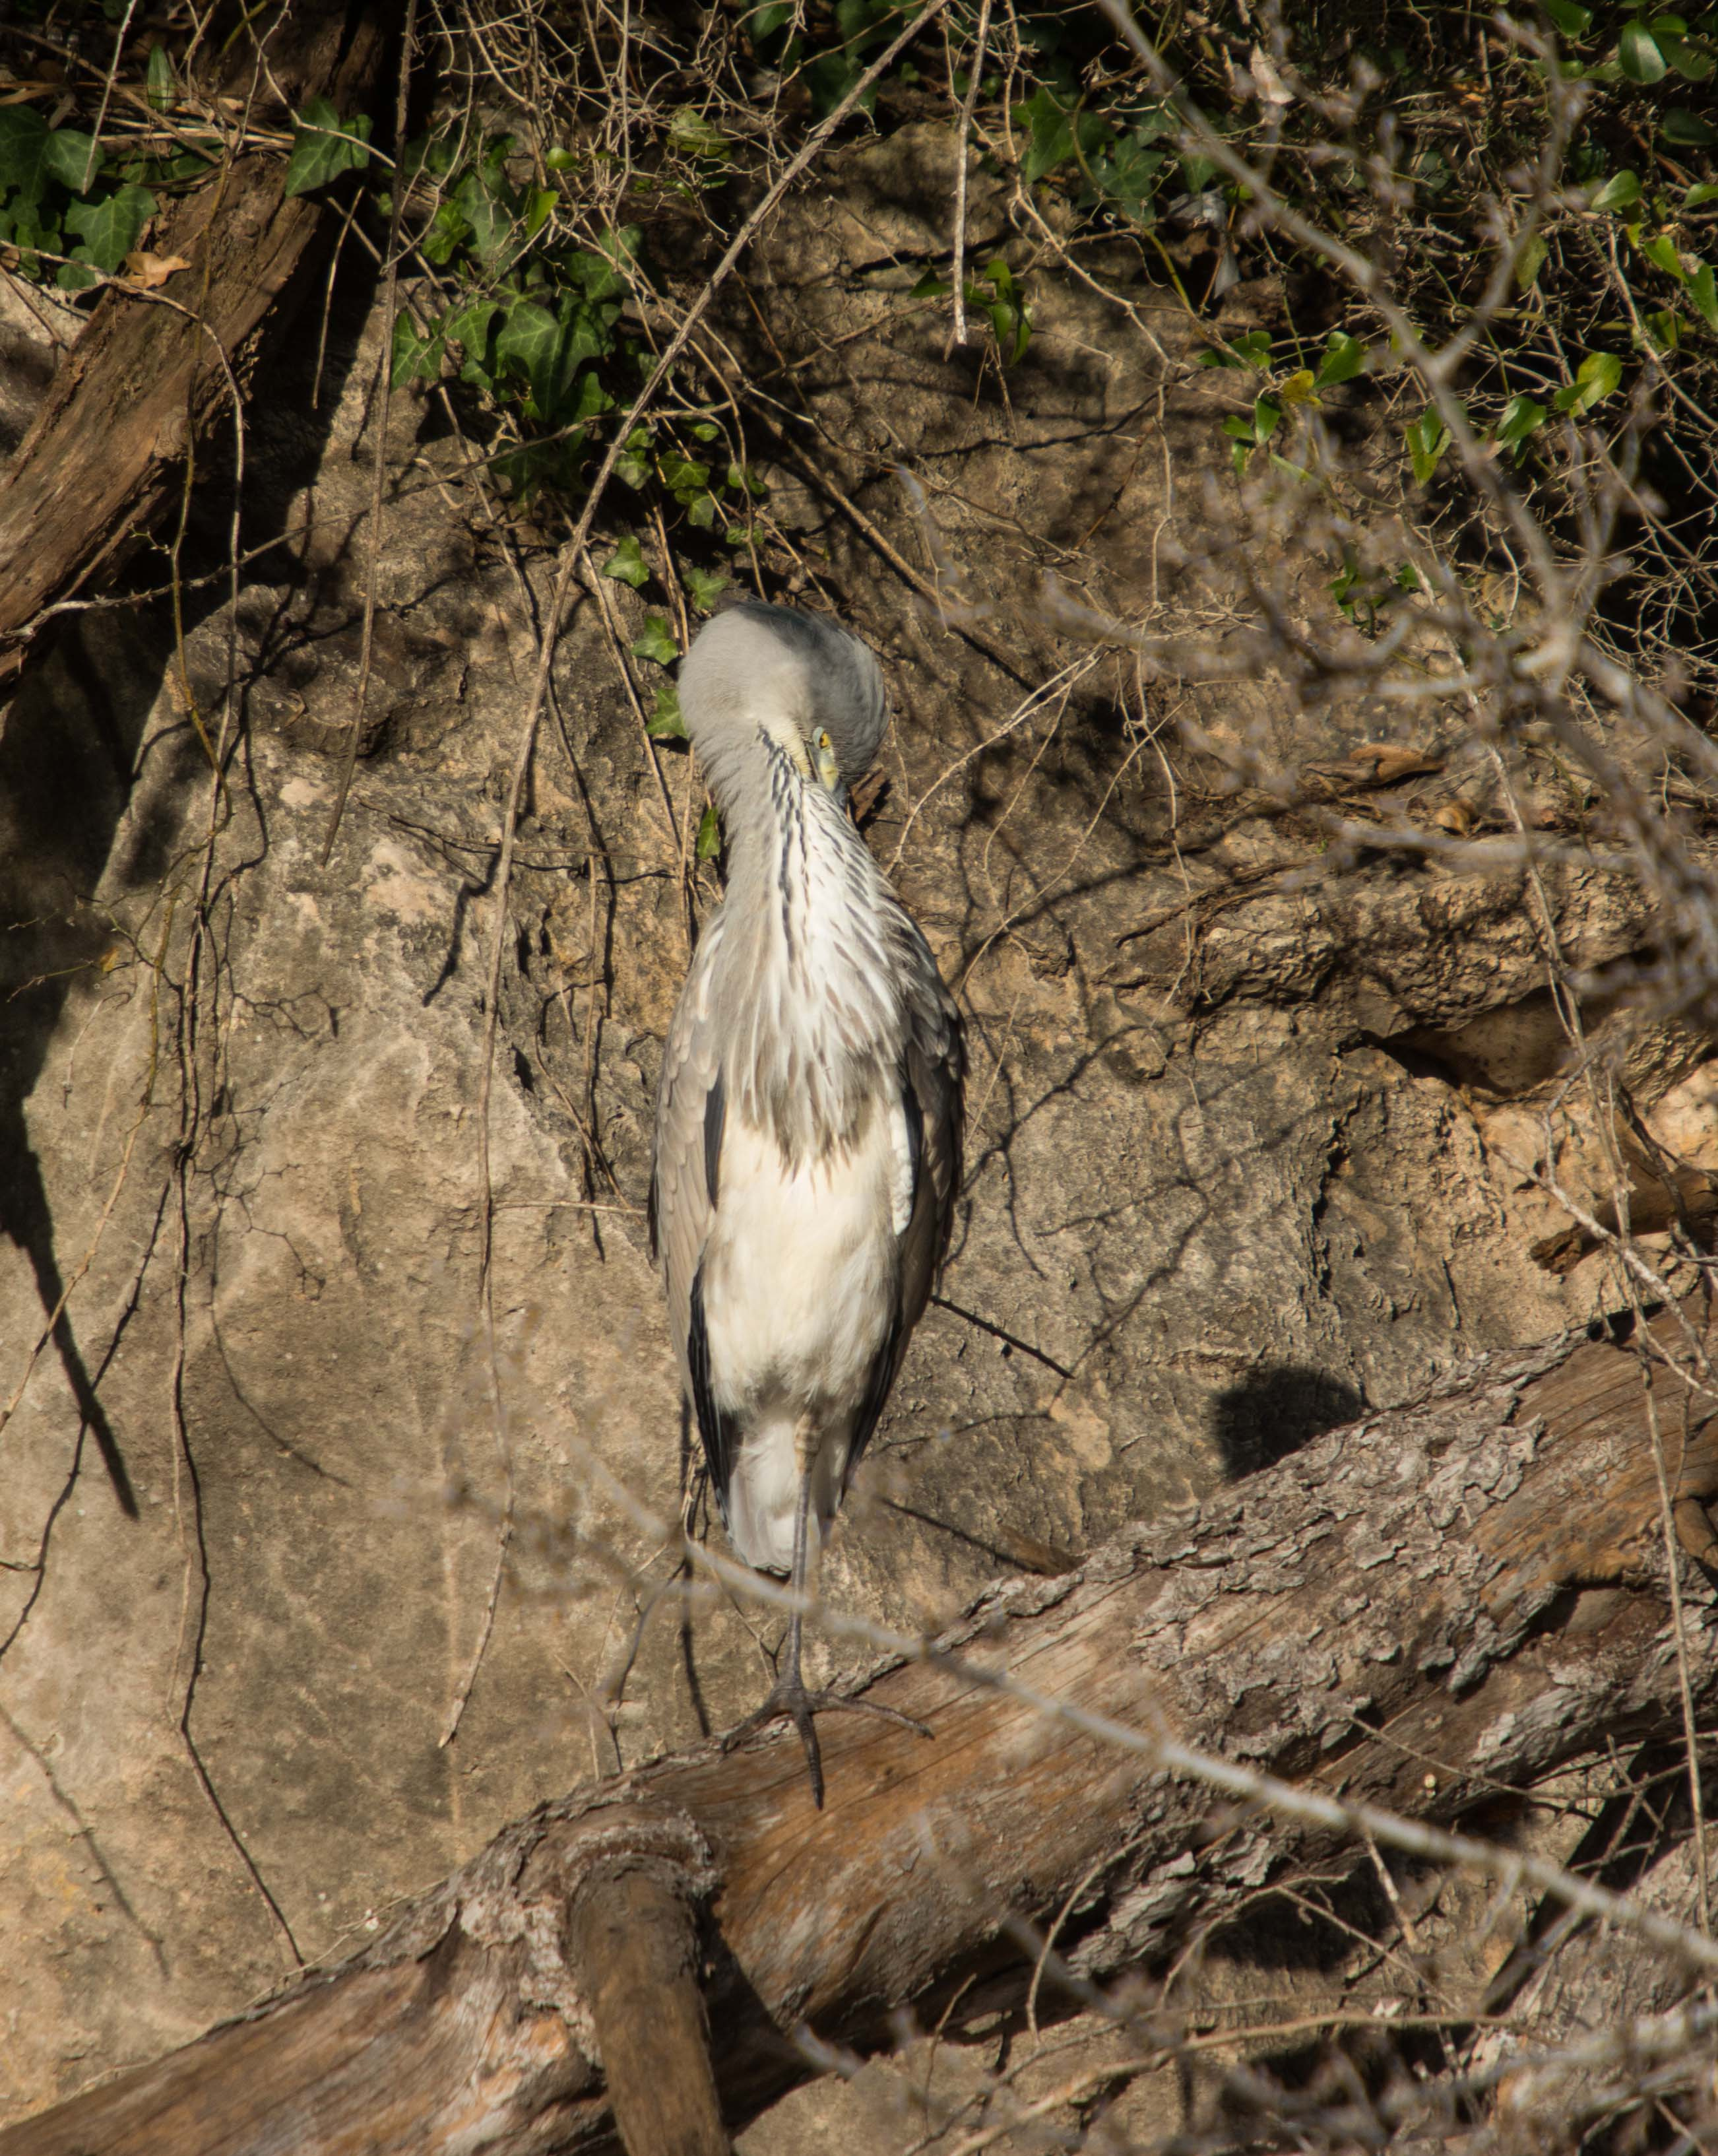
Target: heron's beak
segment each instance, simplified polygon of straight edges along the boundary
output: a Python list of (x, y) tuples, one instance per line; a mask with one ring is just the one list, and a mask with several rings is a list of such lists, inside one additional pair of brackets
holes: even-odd
[(817, 776), (844, 814), (849, 808), (849, 789), (841, 777), (838, 765), (832, 747), (824, 737), (818, 741), (813, 752)]

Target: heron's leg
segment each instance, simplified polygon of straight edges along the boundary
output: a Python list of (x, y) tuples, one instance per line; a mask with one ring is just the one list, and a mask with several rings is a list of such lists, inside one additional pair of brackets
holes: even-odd
[(764, 1705), (736, 1727), (723, 1742), (726, 1751), (772, 1720), (791, 1719), (804, 1747), (814, 1803), (821, 1810), (824, 1794), (823, 1768), (814, 1722), (816, 1712), (844, 1712), (870, 1715), (901, 1724), (929, 1739), (932, 1733), (923, 1722), (883, 1703), (805, 1688), (801, 1667), (803, 1624), (803, 1604), (806, 1595), (809, 1549), (809, 1522), (815, 1456), (802, 1445), (801, 1480), (796, 1513), (792, 1579), (796, 1606), (792, 1613), (782, 1667)]

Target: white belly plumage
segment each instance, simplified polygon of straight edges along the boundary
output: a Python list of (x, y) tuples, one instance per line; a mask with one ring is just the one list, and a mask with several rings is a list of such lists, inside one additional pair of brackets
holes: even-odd
[(812, 1507), (821, 1528), (838, 1508), (854, 1426), (896, 1308), (901, 1133), (886, 1115), (869, 1116), (850, 1148), (792, 1170), (772, 1135), (752, 1129), (731, 1113), (723, 1137), (717, 1206), (703, 1256), (702, 1294), (714, 1402), (732, 1421), (736, 1444), (727, 1509), (731, 1536), (741, 1558), (760, 1570), (790, 1570), (800, 1468), (797, 1436), (803, 1415), (807, 1441), (816, 1449)]

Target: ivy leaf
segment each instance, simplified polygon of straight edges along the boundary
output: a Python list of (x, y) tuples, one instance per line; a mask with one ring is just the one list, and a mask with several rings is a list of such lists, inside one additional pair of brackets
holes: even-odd
[(624, 450), (615, 464), (615, 475), (636, 490), (640, 490), (648, 483), (652, 466), (648, 453), (652, 432), (647, 425), (633, 429), (628, 438)]
[(42, 149), (43, 169), (75, 194), (85, 195), (101, 169), (101, 158), (95, 138), (75, 130), (62, 127), (49, 133)]
[(1415, 480), (1421, 487), (1429, 484), (1449, 444), (1449, 435), (1442, 418), (1429, 408), (1418, 420), (1410, 424), (1405, 433)]
[(358, 116), (350, 121), (343, 121), (329, 100), (317, 95), (307, 100), (302, 111), (294, 115), (294, 140), (288, 163), (285, 192), (294, 197), (326, 186), (347, 171), (367, 167), (372, 122), (367, 116)]
[(1624, 169), (1607, 180), (1592, 199), (1590, 206), (1593, 210), (1611, 211), (1626, 208), (1638, 202), (1641, 195), (1641, 185), (1639, 177), (1631, 170)]
[(1541, 0), (1545, 13), (1557, 30), (1566, 37), (1578, 38), (1583, 37), (1590, 26), (1592, 19), (1591, 10), (1570, 0)]
[(39, 194), (44, 174), (44, 156), (49, 133), (44, 120), (28, 105), (0, 106), (0, 194), (23, 194), (33, 208)]
[(661, 685), (657, 690), (653, 713), (646, 723), (646, 730), (652, 738), (661, 740), (684, 740), (688, 738), (675, 686), (672, 683)]
[(708, 490), (711, 471), (710, 465), (685, 458), (676, 451), (669, 450), (662, 454), (659, 461), (660, 475), (664, 483), (683, 505), (689, 504), (700, 495)]
[(469, 229), (471, 246), (486, 268), (499, 270), (516, 255), (525, 243), (518, 198), (506, 179), (499, 150), (494, 147), (472, 165), (453, 192), (451, 202)]
[(471, 300), (449, 311), (441, 326), (446, 340), (459, 344), (469, 357), (480, 357), (486, 351), (491, 326), (500, 309), (497, 302), (480, 298)]
[(1609, 353), (1600, 352), (1587, 355), (1577, 371), (1575, 381), (1557, 392), (1553, 401), (1559, 410), (1578, 417), (1615, 392), (1622, 381), (1623, 368), (1621, 360)]
[(1274, 432), (1281, 419), (1281, 406), (1271, 398), (1261, 395), (1255, 401), (1254, 410), (1254, 438), (1261, 444), (1269, 439)]
[(1677, 146), (1708, 147), (1718, 141), (1718, 133), (1707, 121), (1692, 111), (1681, 108), (1673, 108), (1664, 114), (1660, 125), (1661, 136), (1665, 142)]
[(624, 582), (636, 590), (648, 582), (650, 572), (642, 556), (639, 542), (636, 536), (628, 535), (623, 538), (615, 551), (602, 567), (604, 576)]
[(647, 615), (641, 634), (634, 640), (631, 648), (634, 654), (666, 666), (673, 665), (680, 656), (680, 649), (663, 617), (654, 613)]
[(1699, 182), (1690, 187), (1684, 196), (1684, 208), (1690, 209), (1705, 206), (1718, 198), (1718, 182)]
[(727, 587), (731, 578), (726, 571), (708, 571), (689, 565), (684, 572), (684, 580), (694, 604), (700, 612), (707, 613), (711, 610), (721, 592)]
[(73, 204), (65, 213), (64, 226), (80, 238), (84, 244), (72, 250), (74, 260), (90, 264), (107, 275), (118, 272), (126, 255), (135, 249), (146, 223), (157, 209), (155, 196), (140, 187), (124, 187), (93, 202)]
[(1336, 386), (1351, 379), (1362, 372), (1367, 360), (1367, 348), (1359, 339), (1340, 332), (1331, 336), (1314, 379), (1319, 389)]
[(1040, 85), (1029, 100), (1014, 109), (1013, 120), (1029, 136), (1019, 167), (1023, 183), (1031, 185), (1074, 157), (1077, 146), (1087, 158), (1111, 138), (1111, 129), (1095, 115), (1081, 113), (1065, 108), (1050, 88)]
[(1617, 60), (1624, 76), (1637, 84), (1646, 85), (1659, 81), (1666, 73), (1668, 64), (1653, 33), (1639, 21), (1628, 23), (1623, 29), (1617, 50)]
[(701, 862), (715, 859), (721, 851), (722, 837), (719, 819), (713, 804), (706, 807), (700, 819), (695, 843), (695, 858)]
[(435, 379), (440, 371), (445, 347), (445, 324), (438, 326), (427, 333), (419, 331), (408, 311), (403, 308), (395, 317), (391, 346), (391, 386), (399, 388), (417, 379)]

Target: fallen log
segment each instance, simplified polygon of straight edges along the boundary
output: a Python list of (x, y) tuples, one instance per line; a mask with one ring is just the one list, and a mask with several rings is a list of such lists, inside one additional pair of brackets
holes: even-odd
[[(593, 2149), (614, 2143), (608, 2078), (633, 2156), (722, 2148), (710, 2079), (731, 2129), (813, 2071), (789, 2041), (798, 2028), (862, 2049), (886, 2042), (898, 2009), (936, 2012), (1018, 1979), (1018, 1922), (1059, 1921), (1058, 1953), (1081, 1977), (1106, 1979), (1244, 1908), (1285, 1867), (1331, 1853), (1327, 1830), (1227, 1803), (1153, 1757), (1153, 1735), (1422, 1820), (1454, 1821), (1473, 1799), (1608, 1746), (1680, 1732), (1678, 1652), (1667, 1606), (1664, 1502), (1634, 1348), (1582, 1338), (1491, 1357), (1416, 1406), (1354, 1424), (1196, 1507), (1130, 1528), (1065, 1578), (998, 1584), (927, 1659), (896, 1661), (871, 1677), (868, 1694), (928, 1722), (934, 1742), (866, 1717), (824, 1722), (828, 1807), (815, 1810), (791, 1730), (661, 1760), (539, 1809), (413, 1907), (381, 1941), (173, 2053), (0, 2134), (0, 2156), (294, 2152)], [(1704, 1502), (1718, 1492), (1718, 1401), (1659, 1362), (1652, 1390), (1676, 1532), (1709, 1553)], [(1718, 1697), (1718, 1616), (1693, 1564), (1684, 1580), (1685, 1668), (1696, 1708)], [(1072, 1725), (989, 1681), (996, 1675), (1138, 1732), (1130, 1747)], [(1681, 1315), (1664, 1313), (1653, 1332), (1666, 1348), (1683, 1341)]]
[[(244, 154), (169, 209), (150, 241), (155, 254), (188, 263), (158, 295), (110, 285), (56, 373), (40, 410), (0, 481), (0, 692), (8, 686), (49, 606), (110, 575), (140, 536), (179, 498), (182, 465), (195, 441), (232, 420), (233, 387), (240, 356), (290, 281), (326, 212), (315, 198), (285, 195), (286, 162), (280, 155)], [(259, 23), (274, 80), (294, 109), (321, 94), (343, 115), (362, 111), (372, 97), (387, 40), (377, 12), (326, 3), (284, 10), (277, 24)]]

